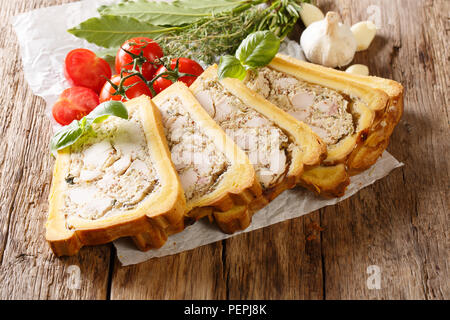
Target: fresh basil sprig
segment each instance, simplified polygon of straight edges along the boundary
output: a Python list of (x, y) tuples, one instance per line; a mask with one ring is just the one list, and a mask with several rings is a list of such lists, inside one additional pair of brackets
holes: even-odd
[(259, 31), (251, 34), (244, 39), (236, 51), (235, 56), (227, 55), (221, 57), (218, 69), (219, 80), (228, 77), (242, 80), (245, 78), (247, 70), (267, 66), (278, 52), (280, 45), (280, 39), (275, 34), (270, 31)]
[(52, 138), (50, 144), (51, 153), (56, 157), (57, 151), (64, 149), (69, 146), (72, 145), (84, 135), (92, 130), (92, 124), (102, 122), (110, 116), (115, 116), (124, 119), (128, 119), (128, 112), (125, 105), (121, 102), (117, 101), (109, 101), (101, 104), (94, 109), (91, 113), (79, 120), (72, 121), (69, 125), (62, 127)]

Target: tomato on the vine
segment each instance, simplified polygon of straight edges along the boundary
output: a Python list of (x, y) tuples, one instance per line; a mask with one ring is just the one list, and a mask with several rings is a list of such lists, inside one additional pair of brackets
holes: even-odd
[[(125, 94), (128, 99), (132, 99), (138, 97), (142, 95), (146, 95), (152, 97), (151, 91), (147, 85), (142, 79), (137, 76), (132, 76), (124, 81), (123, 85), (124, 87), (133, 86), (126, 90)], [(124, 101), (128, 100), (121, 95), (113, 95), (116, 93), (116, 89), (108, 82), (106, 82), (100, 93), (100, 102), (103, 102), (111, 100)], [(121, 79), (121, 75), (115, 75), (110, 80), (115, 86), (119, 86)], [(123, 76), (127, 76), (126, 72)]]
[(156, 42), (149, 38), (143, 37), (138, 37), (127, 40), (119, 49), (117, 53), (115, 62), (116, 72), (119, 74), (124, 67), (127, 70), (132, 70), (133, 66), (133, 56), (126, 52), (127, 51), (133, 54), (138, 56), (142, 53), (143, 58), (146, 60), (141, 62), (142, 75), (148, 80), (152, 79), (158, 67), (153, 64), (154, 61), (162, 57), (163, 57), (163, 52), (160, 46)]
[[(197, 77), (203, 73), (203, 69), (196, 61), (186, 58), (179, 58), (177, 59), (172, 59), (170, 66), (171, 71), (176, 70), (177, 61), (178, 59), (178, 73), (184, 73), (189, 74), (195, 76), (183, 76), (178, 78), (178, 81), (184, 82), (188, 87), (195, 81)], [(161, 76), (153, 83), (153, 87), (156, 93), (159, 93), (164, 90), (168, 87), (174, 83), (165, 76)], [(160, 66), (156, 72), (155, 77), (163, 73), (168, 71), (166, 67)]]
[(99, 95), (91, 89), (83, 87), (72, 87), (64, 90), (52, 108), (52, 115), (57, 122), (62, 125), (68, 125), (74, 120), (79, 120), (86, 115), (90, 113), (93, 109), (99, 105)]
[(71, 86), (79, 86), (89, 88), (98, 93), (99, 93), (104, 84), (111, 76), (111, 67), (104, 59), (97, 57), (95, 53), (87, 49), (80, 48), (70, 51), (65, 58), (64, 73)]

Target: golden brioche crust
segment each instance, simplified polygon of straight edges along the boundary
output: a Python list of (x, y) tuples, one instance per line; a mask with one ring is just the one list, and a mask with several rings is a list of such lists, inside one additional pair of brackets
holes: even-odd
[[(317, 135), (313, 133), (311, 129), (271, 103), (256, 93), (249, 89), (240, 81), (236, 79), (227, 78), (219, 81), (231, 93), (236, 96), (248, 106), (260, 113), (272, 121), (294, 142), (295, 146), (292, 151), (292, 158), (286, 177), (270, 188), (263, 191), (263, 196), (255, 199), (244, 208), (243, 206), (235, 206), (224, 212), (214, 211), (214, 218), (219, 227), (226, 233), (232, 233), (236, 231), (245, 229), (250, 223), (252, 214), (259, 209), (263, 207), (285, 190), (295, 187), (299, 182), (305, 166), (312, 166), (318, 164), (325, 157), (326, 151), (326, 146)], [(191, 85), (190, 90), (196, 93), (201, 89), (201, 82), (217, 79), (217, 64), (210, 67)]]
[(347, 138), (332, 147), (328, 146), (328, 156), (321, 165), (307, 168), (303, 174), (301, 184), (319, 194), (326, 196), (338, 197), (344, 195), (346, 188), (350, 182), (349, 176), (365, 170), (374, 164), (386, 148), (394, 128), (400, 120), (403, 110), (403, 87), (395, 81), (376, 77), (356, 75), (310, 63), (298, 60), (284, 55), (278, 54), (268, 66), (305, 81), (331, 88), (360, 99), (368, 106), (362, 108), (360, 114), (364, 117), (364, 121), (359, 120), (357, 132), (351, 137)]
[(67, 172), (70, 153), (66, 150), (58, 152), (54, 169), (53, 180), (49, 198), (49, 215), (46, 224), (46, 239), (54, 253), (58, 256), (68, 256), (76, 254), (82, 246), (103, 244), (121, 237), (130, 236), (143, 232), (147, 232), (152, 236), (154, 243), (164, 244), (168, 234), (173, 227), (182, 224), (185, 208), (185, 199), (181, 184), (170, 159), (170, 155), (164, 135), (160, 114), (149, 98), (143, 96), (126, 102), (127, 109), (136, 109), (142, 117), (142, 125), (154, 166), (160, 182), (160, 188), (151, 194), (134, 209), (129, 211), (122, 215), (113, 216), (93, 221), (92, 220), (76, 219), (73, 227), (70, 231), (66, 226), (65, 216), (61, 211), (64, 199), (62, 189)]
[[(257, 180), (254, 169), (247, 156), (225, 133), (200, 105), (191, 92), (182, 82), (177, 82), (156, 96), (153, 100), (157, 106), (168, 98), (175, 97), (179, 98), (182, 102), (183, 106), (194, 120), (212, 140), (217, 142), (216, 146), (220, 151), (224, 153), (231, 163), (220, 182), (213, 191), (186, 203), (186, 218), (197, 220), (207, 216), (212, 216), (214, 211), (220, 212), (230, 210), (237, 206), (245, 206), (249, 203), (260, 197), (262, 192), (261, 186)], [(147, 250), (156, 247), (153, 237), (154, 233), (147, 235), (142, 234), (132, 238), (140, 250)], [(243, 212), (241, 216), (236, 215), (227, 219), (227, 223), (233, 224), (244, 223), (239, 221), (244, 219), (245, 214)]]

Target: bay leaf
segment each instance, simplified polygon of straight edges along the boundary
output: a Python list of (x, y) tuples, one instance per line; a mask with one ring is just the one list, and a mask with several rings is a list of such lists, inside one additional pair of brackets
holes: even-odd
[(91, 18), (83, 22), (77, 26), (68, 30), (69, 32), (77, 37), (85, 39), (89, 42), (105, 48), (118, 48), (122, 43), (131, 38), (136, 37), (147, 37), (152, 38), (156, 36), (173, 30), (173, 28), (168, 28), (152, 25), (127, 16), (123, 16), (103, 15), (105, 16)]
[(178, 26), (194, 22), (202, 18), (209, 17), (220, 12), (232, 10), (245, 2), (244, 0), (178, 0), (171, 2), (160, 1), (138, 0), (119, 3), (113, 5), (100, 7), (98, 11), (102, 15), (109, 15), (126, 16), (134, 18), (141, 21), (160, 26)]

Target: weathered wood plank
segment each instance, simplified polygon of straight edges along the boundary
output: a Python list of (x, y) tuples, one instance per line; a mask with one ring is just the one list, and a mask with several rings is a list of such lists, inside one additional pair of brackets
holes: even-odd
[(317, 229), (319, 222), (319, 214), (317, 212), (310, 215), (287, 221), (226, 240), (225, 248), (227, 284), (228, 288), (228, 298), (233, 299), (323, 299), (323, 282), (320, 235)]
[[(368, 51), (356, 54), (355, 62), (368, 64), (372, 74), (399, 80), (406, 87), (405, 113), (391, 140), (388, 150), (405, 163), (404, 167), (348, 200), (310, 215), (173, 256), (155, 259), (137, 266), (121, 267), (116, 259), (110, 269), (111, 245), (83, 249), (77, 257), (62, 259), (54, 258), (43, 238), (49, 188), (53, 161), (48, 154), (47, 144), (50, 136), (49, 122), (44, 113), (44, 101), (33, 96), (23, 78), (16, 37), (7, 21), (12, 15), (36, 8), (70, 1), (45, 0), (17, 1), (0, 0), (0, 31), (0, 77), (4, 80), (0, 90), (0, 259), (0, 299), (22, 298), (29, 299), (165, 299), (250, 298), (287, 299), (349, 299), (353, 298), (384, 299), (448, 299), (450, 295), (448, 282), (449, 238), (448, 232), (449, 192), (449, 162), (447, 152), (449, 143), (448, 90), (450, 84), (448, 68), (448, 1), (368, 0), (319, 0), (322, 9), (339, 11), (345, 22), (351, 24), (377, 14), (378, 6), (382, 30)], [(381, 268), (381, 290), (369, 290), (366, 284), (370, 264)], [(325, 228), (318, 238), (310, 238), (314, 224)], [(74, 281), (80, 269), (80, 284)]]
[(0, 114), (0, 225), (0, 299), (103, 299), (107, 298), (108, 270), (111, 250), (109, 246), (83, 249), (78, 257), (59, 259), (54, 257), (44, 239), (44, 225), (48, 207), (47, 200), (51, 178), (53, 163), (48, 151), (48, 143), (51, 133), (50, 122), (44, 113), (45, 106), (43, 100), (34, 96), (24, 80), (17, 39), (11, 26), (8, 22), (10, 17), (24, 11), (69, 1), (14, 1), (0, 0), (0, 28), (2, 35), (0, 39), (0, 76), (2, 80), (0, 95), (2, 110)]
[(403, 145), (403, 149), (411, 163), (404, 175), (404, 182), (413, 201), (411, 208), (411, 223), (416, 241), (424, 294), (426, 299), (448, 299), (450, 295), (449, 272), (448, 266), (450, 247), (449, 227), (450, 198), (448, 185), (449, 181), (449, 119), (448, 115), (450, 79), (448, 63), (449, 58), (448, 29), (450, 6), (449, 1), (426, 1), (418, 5), (409, 2), (407, 6), (398, 6), (402, 33), (402, 41), (405, 53), (399, 56), (399, 66), (402, 62), (401, 70), (408, 88), (412, 93), (407, 100), (413, 107), (404, 119), (407, 124), (406, 129), (410, 138), (409, 144)]
[(226, 299), (226, 286), (222, 254), (222, 242), (216, 243), (185, 252), (176, 255), (153, 259), (147, 262), (132, 266), (122, 267), (116, 259), (112, 280), (111, 295), (111, 299)]
[[(366, 19), (380, 8), (381, 28), (379, 34), (368, 51), (358, 54), (354, 62), (368, 64), (372, 74), (397, 80), (405, 86), (405, 114), (392, 139), (388, 150), (405, 163), (404, 167), (348, 200), (334, 207), (325, 209), (321, 217), (321, 223), (326, 229), (322, 236), (323, 242), (322, 247), (325, 266), (325, 297), (332, 299), (441, 299), (449, 296), (448, 275), (448, 214), (449, 210), (448, 179), (448, 121), (448, 78), (446, 34), (443, 15), (448, 14), (448, 1), (415, 2), (402, 0), (394, 1), (349, 1), (326, 2), (325, 7), (339, 11), (348, 24)], [(378, 265), (381, 270), (381, 290), (369, 290), (366, 284), (368, 276), (367, 267), (371, 265)]]

